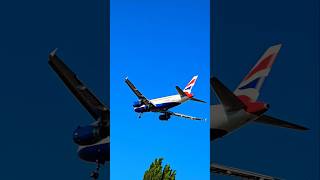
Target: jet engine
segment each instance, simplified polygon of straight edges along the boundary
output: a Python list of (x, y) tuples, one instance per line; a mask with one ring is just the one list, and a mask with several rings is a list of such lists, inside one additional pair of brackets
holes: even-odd
[(86, 126), (80, 126), (74, 131), (73, 135), (73, 139), (76, 144), (81, 145), (88, 145), (93, 144), (97, 142), (103, 138), (107, 136), (108, 133), (107, 130), (103, 132), (103, 128), (100, 127), (95, 125), (90, 125)]
[(143, 105), (144, 104), (140, 101), (136, 101), (133, 103), (133, 107), (139, 107)]
[(169, 118), (170, 120), (170, 114), (163, 114), (159, 116), (159, 119), (162, 120), (166, 120), (166, 122)]
[(140, 113), (148, 112), (150, 109), (150, 107), (146, 105), (143, 106), (137, 107), (134, 108), (134, 110), (135, 112)]

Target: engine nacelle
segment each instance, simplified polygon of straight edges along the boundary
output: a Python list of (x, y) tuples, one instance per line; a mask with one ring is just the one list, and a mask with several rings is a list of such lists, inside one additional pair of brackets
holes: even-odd
[(166, 120), (170, 119), (170, 114), (163, 114), (159, 116), (160, 121), (161, 120), (163, 120), (168, 121)]
[[(101, 130), (102, 129), (97, 126), (90, 125), (86, 126), (80, 126), (74, 131), (73, 135), (73, 139), (76, 144), (81, 145), (88, 145), (93, 144), (97, 142), (103, 138)], [(106, 134), (107, 134), (107, 132), (103, 132)]]
[(109, 142), (107, 143), (103, 143), (91, 146), (83, 146), (79, 148), (78, 152), (78, 156), (83, 160), (90, 162), (96, 163), (97, 161), (101, 164), (104, 164), (106, 160), (107, 161), (110, 161), (110, 144)]
[(135, 112), (140, 113), (148, 112), (150, 109), (150, 107), (146, 105), (143, 106), (137, 107), (134, 108), (134, 110)]
[(144, 104), (140, 101), (136, 101), (133, 103), (133, 107), (139, 107), (143, 105)]

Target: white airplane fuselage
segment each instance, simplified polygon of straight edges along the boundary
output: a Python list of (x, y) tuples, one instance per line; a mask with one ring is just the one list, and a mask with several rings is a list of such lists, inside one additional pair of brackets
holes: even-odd
[[(190, 97), (186, 96), (181, 97), (178, 93), (177, 95), (173, 95), (159, 98), (153, 99), (150, 100), (151, 103), (154, 104), (155, 107), (154, 108), (150, 108), (143, 104), (144, 105), (136, 106), (134, 104), (134, 111), (139, 113), (148, 112), (158, 112), (165, 111), (171, 108), (181, 104), (187, 101), (189, 98)], [(136, 103), (138, 103), (137, 101)]]

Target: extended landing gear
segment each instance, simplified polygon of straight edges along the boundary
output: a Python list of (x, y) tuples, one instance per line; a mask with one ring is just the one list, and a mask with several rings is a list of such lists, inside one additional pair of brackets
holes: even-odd
[(140, 119), (142, 117), (142, 113), (138, 113), (138, 118)]
[(100, 164), (98, 160), (96, 162), (97, 167), (96, 165), (96, 170), (92, 171), (90, 175), (90, 176), (93, 180), (97, 180), (99, 177)]

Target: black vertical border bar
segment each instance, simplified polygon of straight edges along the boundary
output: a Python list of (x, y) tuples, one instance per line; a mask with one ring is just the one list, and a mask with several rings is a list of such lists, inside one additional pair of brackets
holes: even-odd
[[(210, 18), (209, 16), (210, 24), (210, 48), (209, 46), (210, 52), (210, 78), (212, 77), (213, 73), (213, 50), (214, 46), (213, 41), (213, 6), (213, 1), (215, 0), (210, 0), (209, 5), (210, 3)], [(212, 123), (211, 117), (214, 117), (211, 114), (211, 108), (210, 108), (213, 103), (213, 94), (210, 82), (209, 80), (209, 84), (210, 100), (210, 107), (209, 105), (210, 111), (210, 116), (209, 132), (210, 130), (209, 135), (210, 136), (209, 138), (210, 156), (209, 154), (210, 162), (209, 166), (210, 177), (211, 175), (210, 168), (211, 160), (213, 157), (213, 149), (210, 148), (214, 148), (211, 145), (211, 121)], [(210, 178), (211, 180), (211, 177)]]
[[(318, 109), (317, 116), (317, 118), (319, 121), (320, 117), (320, 45), (319, 47), (320, 41), (320, 21), (319, 23), (320, 17), (320, 4), (318, 0), (315, 0), (316, 4), (315, 8), (317, 18), (316, 16), (315, 20), (316, 18), (315, 24), (316, 22), (316, 32), (319, 32), (316, 34), (317, 42), (316, 40), (317, 51), (317, 55), (316, 55), (318, 62), (317, 60), (316, 71), (317, 76), (316, 81), (316, 85), (317, 91), (316, 89), (317, 95), (317, 105), (316, 109)], [(318, 153), (318, 163), (320, 163), (320, 150)], [(317, 148), (319, 151), (320, 144), (319, 140), (317, 144)], [(318, 178), (320, 178), (320, 170), (318, 170), (317, 175)], [(319, 131), (318, 130), (317, 137), (320, 138), (320, 131)], [(318, 129), (320, 130), (320, 123), (318, 122)]]
[[(107, 70), (107, 74), (108, 78), (107, 79), (107, 84), (109, 88), (108, 87), (107, 94), (108, 105), (110, 108), (110, 0), (106, 0), (106, 38), (105, 36), (106, 42), (106, 52)], [(109, 152), (106, 153), (109, 153), (109, 164), (107, 167), (107, 174), (108, 174), (106, 179), (109, 180), (110, 180), (110, 173), (111, 151), (111, 146), (110, 142), (109, 143)], [(110, 124), (111, 124), (109, 121), (109, 141), (110, 141), (110, 137), (111, 128)], [(109, 116), (109, 120), (110, 122), (111, 120), (111, 116)]]
[[(102, 15), (103, 19), (102, 17), (103, 22), (101, 22), (103, 26), (104, 33), (102, 33), (103, 35), (103, 47), (106, 49), (103, 49), (103, 52), (105, 52), (103, 58), (104, 58), (106, 62), (104, 63), (106, 70), (106, 82), (103, 83), (107, 83), (106, 98), (107, 103), (106, 105), (109, 109), (110, 107), (110, 60), (110, 0), (101, 0), (103, 6), (100, 8), (105, 9), (103, 14)], [(111, 150), (110, 146), (112, 145), (109, 145), (109, 151), (105, 152), (110, 154), (106, 155), (109, 156), (109, 162), (106, 162), (109, 164), (106, 164), (106, 173), (107, 175), (106, 180), (110, 180), (110, 174)], [(110, 133), (111, 129), (110, 125), (111, 123), (109, 122), (109, 142), (110, 140)], [(109, 116), (109, 121), (112, 121), (111, 120), (111, 116)]]

